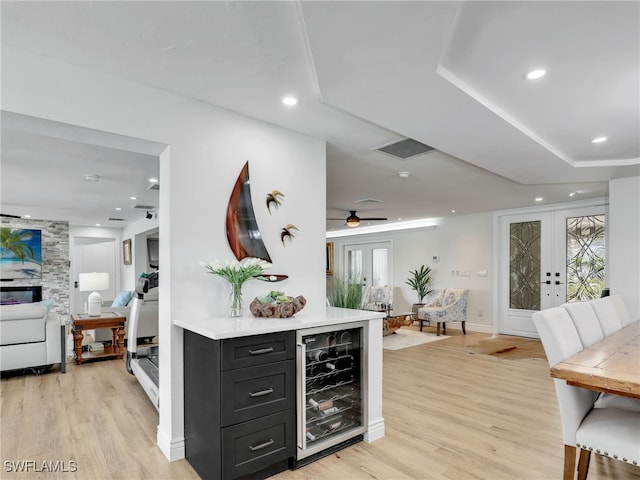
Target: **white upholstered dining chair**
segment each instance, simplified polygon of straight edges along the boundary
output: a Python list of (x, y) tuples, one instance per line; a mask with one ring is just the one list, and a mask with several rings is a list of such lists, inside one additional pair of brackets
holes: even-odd
[(631, 317), (621, 296), (619, 295), (612, 295), (603, 298), (608, 299), (610, 303), (612, 303), (620, 321), (623, 327), (632, 323), (633, 323), (632, 317)]
[(615, 307), (611, 297), (604, 297), (589, 301), (594, 310), (601, 325), (604, 335), (608, 336), (617, 331), (623, 326), (622, 322)]
[[(554, 383), (561, 416), (564, 451), (564, 480), (572, 480), (575, 474), (576, 464), (576, 448), (580, 451), (578, 466), (578, 478), (582, 480), (586, 479), (591, 453), (595, 453), (636, 465), (640, 463), (640, 412), (618, 408), (594, 408), (594, 404), (598, 396), (597, 392), (567, 385), (564, 380), (554, 379)], [(571, 317), (565, 308), (557, 307), (534, 313), (532, 317), (541, 339), (550, 367), (583, 349), (578, 331)]]

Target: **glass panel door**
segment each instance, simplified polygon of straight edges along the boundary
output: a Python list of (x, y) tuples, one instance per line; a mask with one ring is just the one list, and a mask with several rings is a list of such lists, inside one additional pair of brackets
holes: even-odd
[(391, 254), (391, 242), (380, 242), (382, 243), (358, 244), (345, 245), (345, 265), (347, 277), (350, 279), (361, 278), (364, 287), (373, 286), (381, 286), (390, 285), (390, 280), (388, 272)]
[(581, 208), (504, 216), (500, 220), (500, 247), (498, 291), (499, 301), (499, 333), (532, 337), (538, 336), (530, 316), (537, 311), (561, 305), (566, 302), (581, 301), (599, 297), (605, 285), (606, 235), (605, 206), (594, 206)]

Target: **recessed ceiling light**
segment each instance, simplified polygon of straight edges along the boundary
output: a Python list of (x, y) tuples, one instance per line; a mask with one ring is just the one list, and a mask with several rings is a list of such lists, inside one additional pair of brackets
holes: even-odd
[(116, 211), (120, 211), (123, 209), (120, 207), (116, 207), (115, 209)]
[(31, 215), (27, 214), (23, 215), (23, 218), (31, 218)]
[(456, 212), (455, 208), (454, 210), (451, 210), (451, 213), (456, 213)]
[(569, 196), (572, 197), (576, 195), (578, 193), (575, 191), (573, 191), (569, 193)]
[(151, 177), (153, 178), (149, 178), (148, 181), (152, 183), (157, 183), (159, 180), (157, 178)]
[(399, 177), (405, 179), (409, 177), (410, 173), (411, 172), (404, 171), (400, 171), (398, 174)]
[(591, 141), (591, 143), (595, 144), (605, 142), (608, 140), (608, 137), (604, 136), (600, 136), (600, 137), (593, 138)]
[(541, 197), (536, 197), (535, 200), (536, 202), (540, 202), (544, 199)]
[(100, 227), (102, 225), (100, 223), (96, 223), (95, 225), (96, 227)]
[(526, 73), (525, 76), (526, 79), (533, 80), (541, 78), (546, 75), (546, 70), (544, 69), (535, 69)]
[(137, 197), (133, 196), (128, 197), (131, 199), (129, 200), (137, 200)]
[(282, 103), (288, 106), (294, 106), (298, 104), (298, 100), (296, 97), (290, 96), (286, 96), (282, 98)]
[(99, 175), (93, 174), (86, 174), (84, 177), (86, 182), (92, 182), (94, 183), (99, 181), (100, 177)]

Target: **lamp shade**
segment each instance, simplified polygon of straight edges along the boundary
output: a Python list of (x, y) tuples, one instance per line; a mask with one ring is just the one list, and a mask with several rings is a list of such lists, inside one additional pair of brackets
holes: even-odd
[(109, 287), (109, 273), (98, 273), (94, 272), (92, 273), (79, 273), (79, 287), (80, 291), (88, 291), (107, 290)]
[(107, 290), (109, 287), (109, 277), (108, 273), (79, 273), (79, 287), (80, 291), (93, 291), (88, 297), (87, 313), (91, 316), (99, 316), (101, 312), (102, 299), (101, 295), (96, 291), (101, 290)]

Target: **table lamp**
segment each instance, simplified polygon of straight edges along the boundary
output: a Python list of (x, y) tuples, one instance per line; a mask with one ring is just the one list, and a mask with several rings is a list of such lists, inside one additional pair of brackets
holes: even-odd
[(79, 273), (79, 287), (80, 291), (93, 291), (88, 297), (88, 307), (87, 312), (89, 316), (98, 316), (101, 314), (102, 298), (98, 291), (99, 290), (107, 290), (109, 287), (109, 273)]

